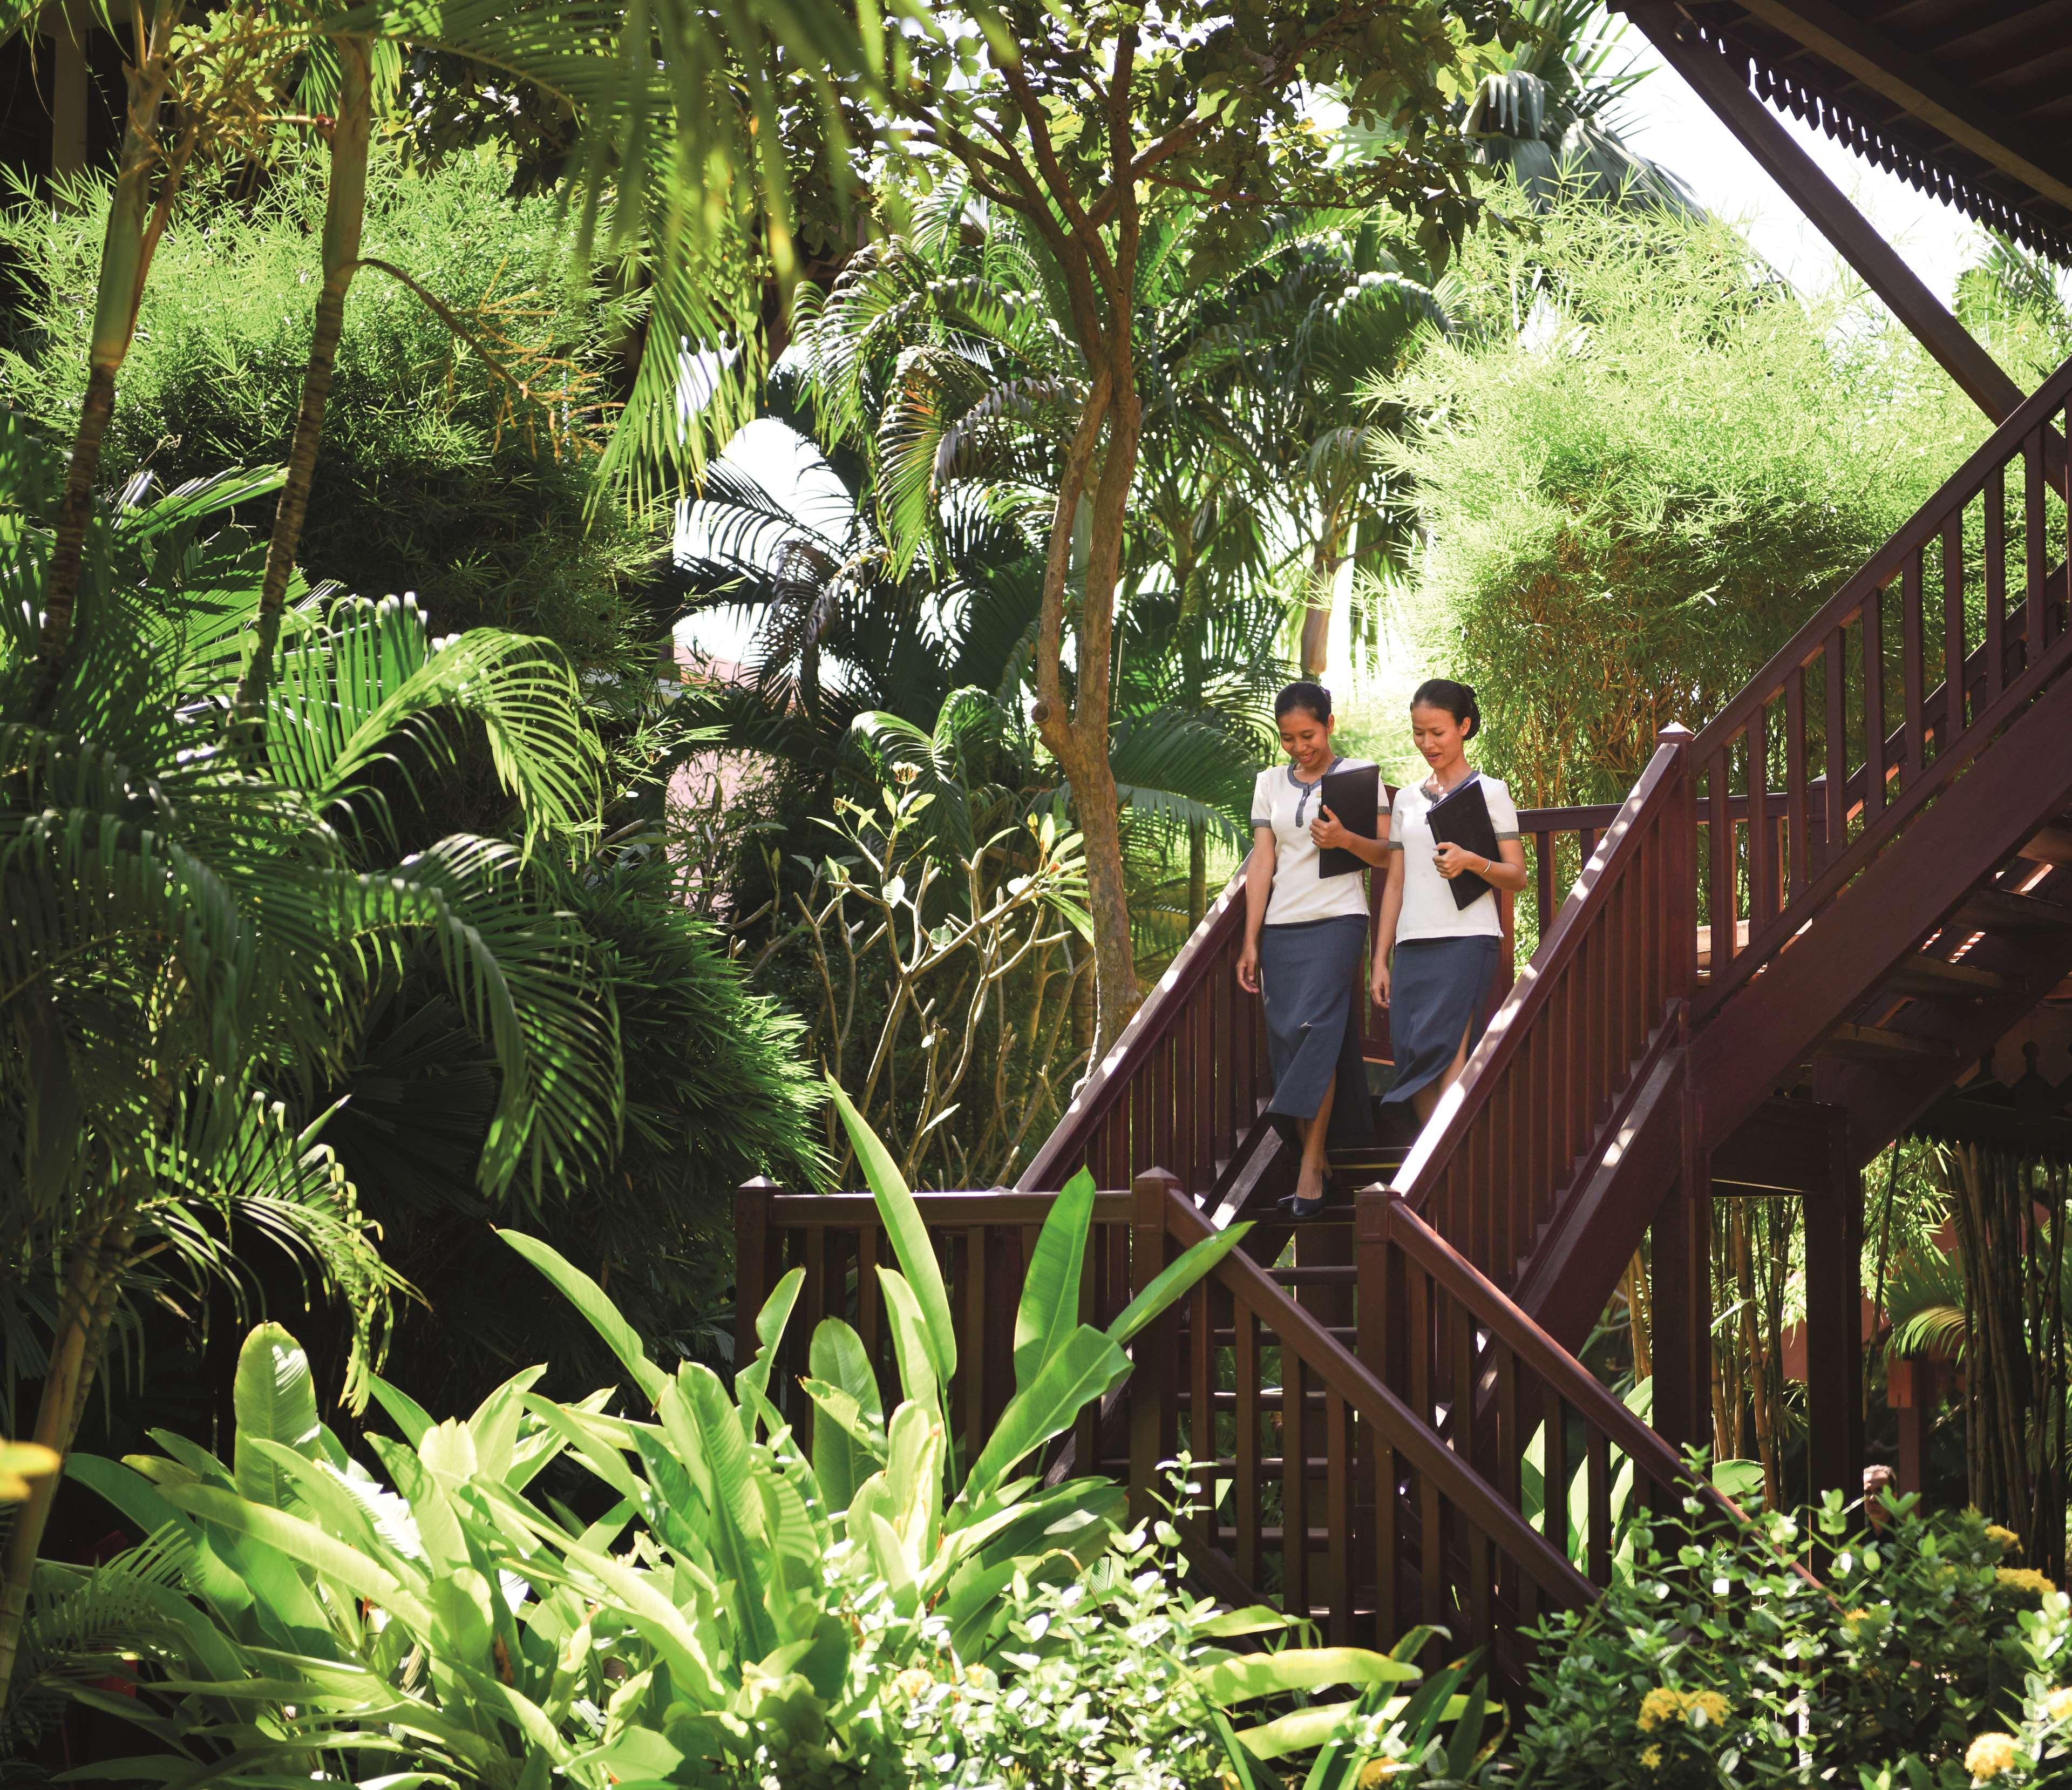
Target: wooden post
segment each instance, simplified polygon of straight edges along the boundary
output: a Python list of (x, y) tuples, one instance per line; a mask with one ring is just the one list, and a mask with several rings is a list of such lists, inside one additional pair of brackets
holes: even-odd
[(1679, 1179), (1658, 1209), (1652, 1228), (1651, 1274), (1653, 1327), (1653, 1428), (1678, 1450), (1711, 1441), (1712, 1197), (1709, 1153), (1703, 1147), (1700, 1109), (1686, 1075), (1680, 1093), (1682, 1143)]
[[(1125, 1385), (1128, 1406), (1130, 1516), (1134, 1522), (1154, 1514), (1159, 1463), (1172, 1458), (1177, 1449), (1177, 1422), (1174, 1397), (1178, 1328), (1176, 1311), (1170, 1309), (1141, 1331), (1130, 1347), (1135, 1367)], [(1144, 1290), (1167, 1264), (1167, 1205), (1182, 1193), (1177, 1178), (1162, 1168), (1153, 1167), (1133, 1179), (1128, 1278), (1133, 1297)]]
[(737, 1189), (735, 1235), (736, 1369), (752, 1360), (759, 1346), (754, 1323), (771, 1287), (768, 1198), (780, 1191), (775, 1183), (759, 1176), (742, 1184)]
[(1912, 1358), (1890, 1361), (1887, 1369), (1887, 1397), (1897, 1420), (1898, 1434), (1896, 1490), (1901, 1494), (1925, 1495), (1926, 1489), (1926, 1453), (1939, 1395), (1936, 1362), (1931, 1359)]
[(56, 179), (84, 175), (88, 164), (89, 82), (86, 43), (94, 27), (91, 11), (83, 5), (52, 3), (44, 10), (43, 31), (49, 39), (52, 72), (51, 133), (51, 172)]
[(1863, 1344), (1861, 1312), (1862, 1177), (1851, 1162), (1846, 1121), (1839, 1115), (1829, 1128), (1827, 1187), (1804, 1200), (1809, 1461), (1814, 1496), (1838, 1488), (1851, 1503), (1861, 1496), (1864, 1452), (1862, 1408)]

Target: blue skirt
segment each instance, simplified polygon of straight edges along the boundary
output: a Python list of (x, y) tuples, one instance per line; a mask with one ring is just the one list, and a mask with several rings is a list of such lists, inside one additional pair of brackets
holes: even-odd
[(1390, 1027), (1396, 1064), (1395, 1080), (1384, 1097), (1385, 1102), (1400, 1102), (1433, 1082), (1451, 1065), (1466, 1032), (1470, 1051), (1486, 1030), (1487, 999), (1503, 940), (1495, 936), (1478, 935), (1406, 941), (1397, 945), (1391, 968)]
[(1263, 927), (1258, 950), (1269, 1052), (1276, 1083), (1268, 1112), (1287, 1118), (1314, 1118), (1334, 1080), (1339, 1087), (1332, 1115), (1332, 1139), (1356, 1142), (1371, 1133), (1371, 1115), (1363, 1059), (1355, 986), (1367, 941), (1367, 920), (1364, 915), (1345, 915), (1322, 920)]

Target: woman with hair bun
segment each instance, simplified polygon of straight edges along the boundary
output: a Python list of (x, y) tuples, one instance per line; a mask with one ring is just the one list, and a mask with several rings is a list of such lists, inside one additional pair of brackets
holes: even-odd
[(1236, 975), (1248, 994), (1263, 994), (1275, 1088), (1268, 1110), (1289, 1121), (1301, 1134), (1301, 1153), (1296, 1192), (1284, 1202), (1297, 1216), (1307, 1217), (1322, 1205), (1326, 1188), (1326, 1154), (1332, 1113), (1342, 1095), (1350, 1106), (1355, 1130), (1363, 1136), (1371, 1125), (1355, 986), (1369, 926), (1364, 876), (1358, 874), (1320, 875), (1319, 849), (1343, 848), (1371, 866), (1380, 867), (1388, 858), (1386, 822), (1375, 839), (1349, 830), (1323, 804), (1318, 788), (1328, 772), (1369, 767), (1338, 757), (1330, 742), (1335, 723), (1328, 690), (1314, 682), (1297, 681), (1281, 690), (1274, 706), (1288, 764), (1259, 772), (1251, 808), (1255, 842), (1246, 866), (1246, 932)]
[[(1392, 807), (1388, 834), (1388, 874), (1374, 944), (1371, 991), (1375, 1005), (1389, 1007), (1396, 1075), (1384, 1103), (1411, 1102), (1420, 1122), (1429, 1119), (1445, 1089), (1457, 1080), (1486, 1024), (1486, 1006), (1503, 936), (1495, 891), (1523, 889), (1527, 874), (1515, 805), (1503, 783), (1471, 768), (1465, 755), (1482, 722), (1474, 690), (1462, 683), (1435, 678), (1420, 685), (1410, 704), (1413, 739), (1432, 773), (1425, 782), (1399, 789)], [(1434, 804), (1477, 780), (1496, 835), (1498, 855), (1494, 858), (1435, 839), (1429, 816)], [(1452, 883), (1470, 872), (1490, 886), (1464, 907), (1456, 903)]]

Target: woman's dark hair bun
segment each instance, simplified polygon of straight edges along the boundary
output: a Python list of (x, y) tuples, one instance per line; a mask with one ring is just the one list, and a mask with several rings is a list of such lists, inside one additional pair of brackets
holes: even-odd
[(1411, 707), (1434, 707), (1449, 714), (1462, 727), (1464, 737), (1473, 738), (1479, 732), (1482, 718), (1474, 689), (1466, 683), (1445, 679), (1431, 679), (1421, 683), (1412, 697)]
[(1274, 714), (1277, 721), (1296, 710), (1305, 710), (1320, 722), (1330, 720), (1333, 711), (1330, 691), (1317, 682), (1304, 680), (1289, 683), (1278, 693), (1274, 704)]

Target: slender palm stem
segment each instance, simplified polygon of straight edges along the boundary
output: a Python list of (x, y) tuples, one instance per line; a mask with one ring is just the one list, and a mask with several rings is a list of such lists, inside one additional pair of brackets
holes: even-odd
[(130, 347), (153, 249), (179, 169), (168, 167), (156, 207), (153, 183), (163, 160), (158, 116), (170, 82), (169, 41), (182, 11), (183, 0), (158, 0), (147, 26), (138, 0), (138, 57), (127, 72), (129, 93), (125, 133), (105, 237), (88, 351), (89, 374), (57, 515), (31, 712), (35, 720), (48, 718), (65, 676), (101, 451), (114, 404), (117, 377)]
[(364, 216), (371, 124), (370, 39), (347, 35), (335, 39), (344, 75), (331, 138), (331, 171), (323, 245), (323, 276), (286, 476), (278, 504), (255, 618), (256, 644), (240, 683), (236, 705), (240, 725), (254, 725), (263, 708), (288, 589), (308, 504), (342, 328), (345, 298), (360, 263), (360, 249)]

